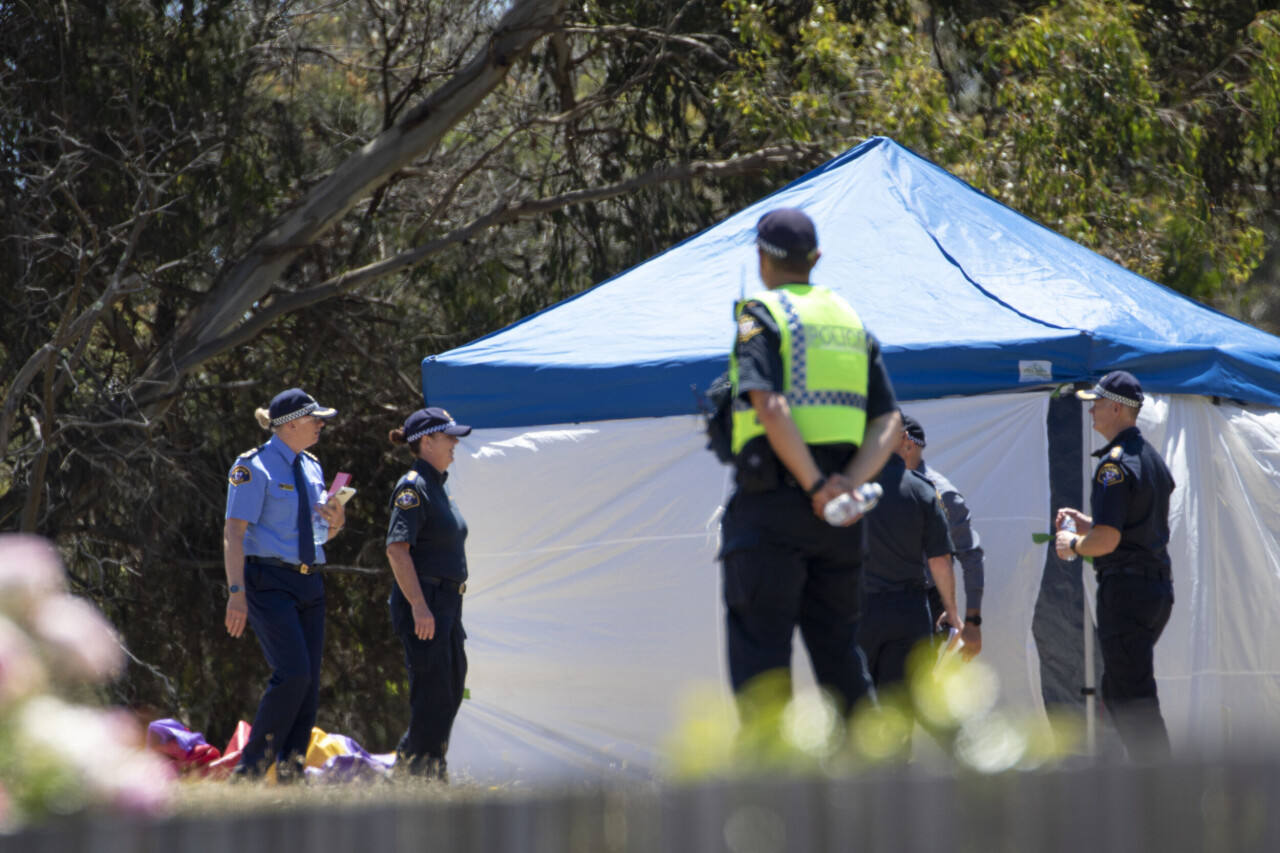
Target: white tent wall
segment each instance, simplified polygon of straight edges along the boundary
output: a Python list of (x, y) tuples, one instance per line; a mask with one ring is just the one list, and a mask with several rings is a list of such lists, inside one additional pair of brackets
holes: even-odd
[[(1205, 749), (1246, 748), (1261, 735), (1272, 736), (1280, 709), (1280, 593), (1280, 410), (1214, 402), (1202, 396), (1150, 396), (1139, 417), (1139, 428), (1165, 458), (1177, 484), (1171, 504), (1171, 552), (1176, 605), (1156, 650), (1155, 665), (1161, 704), (1175, 750), (1192, 746)], [(1095, 432), (1087, 446), (1095, 451), (1106, 443)], [(1096, 599), (1096, 583), (1085, 577), (1092, 606)]]
[[(469, 527), (468, 554), (471, 576), (465, 602), (471, 697), (459, 713), (450, 752), (451, 766), (481, 780), (578, 778), (613, 773), (644, 775), (660, 769), (663, 739), (679, 724), (681, 702), (701, 686), (717, 691), (728, 722), (733, 718), (724, 663), (718, 548), (718, 509), (728, 493), (728, 471), (705, 450), (701, 424), (697, 417), (667, 417), (536, 428), (475, 430), (463, 443), (449, 482)], [(987, 559), (983, 658), (998, 669), (1005, 703), (1031, 714), (1042, 708), (1031, 620), (1040, 583), (1043, 547), (1030, 547), (1030, 533), (1046, 529), (1049, 512), (1045, 393), (1031, 393), (925, 401), (904, 406), (924, 423), (930, 439), (926, 457), (959, 487), (971, 504)], [(812, 681), (799, 654), (801, 681)]]

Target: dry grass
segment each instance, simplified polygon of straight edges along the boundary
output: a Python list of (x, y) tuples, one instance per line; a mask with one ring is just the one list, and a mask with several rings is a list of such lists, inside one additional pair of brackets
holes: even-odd
[(178, 815), (196, 815), (237, 814), (337, 808), (356, 808), (404, 803), (413, 804), (437, 804), (481, 801), (496, 797), (525, 795), (531, 790), (521, 785), (486, 786), (464, 780), (448, 785), (417, 780), (387, 780), (334, 783), (304, 783), (281, 785), (252, 782), (231, 783), (226, 781), (190, 780), (177, 785), (172, 812)]

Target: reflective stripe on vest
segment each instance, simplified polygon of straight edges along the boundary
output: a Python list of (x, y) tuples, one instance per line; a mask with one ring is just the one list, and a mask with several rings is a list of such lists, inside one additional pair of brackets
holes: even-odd
[[(869, 363), (865, 330), (856, 312), (840, 296), (824, 288), (808, 285), (785, 285), (778, 289), (750, 297), (767, 308), (782, 333), (780, 350), (784, 371), (784, 392), (794, 420), (805, 443), (813, 445), (839, 443), (861, 444), (865, 434)], [(733, 385), (733, 452), (737, 454), (750, 439), (766, 434), (753, 407), (739, 395), (739, 370), (735, 354), (731, 356), (730, 372)], [(745, 302), (738, 305), (737, 314), (741, 315)]]

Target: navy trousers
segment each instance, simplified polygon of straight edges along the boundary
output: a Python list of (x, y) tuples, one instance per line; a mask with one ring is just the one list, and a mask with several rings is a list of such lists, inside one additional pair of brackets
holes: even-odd
[(932, 633), (929, 602), (926, 590), (922, 588), (868, 593), (858, 630), (857, 641), (865, 656), (872, 681), (878, 690), (905, 681), (907, 660), (913, 649), (922, 641), (928, 640)]
[(390, 603), (393, 630), (402, 642), (409, 682), (410, 722), (397, 747), (397, 764), (405, 767), (410, 774), (445, 778), (445, 758), (453, 724), (462, 701), (468, 665), (464, 645), (466, 635), (462, 623), (462, 593), (422, 584), (423, 595), (435, 619), (435, 634), (431, 640), (421, 640), (415, 635), (412, 608), (397, 584), (393, 588)]
[(281, 763), (281, 774), (296, 774), (301, 769), (317, 714), (321, 661), (324, 636), (325, 598), (323, 583), (318, 574), (304, 575), (288, 569), (247, 562), (244, 570), (249, 622), (273, 672), (253, 721), (250, 738), (237, 765), (237, 772), (249, 775), (263, 774), (272, 760)]
[(832, 692), (847, 712), (869, 692), (870, 685), (862, 657), (854, 641), (861, 604), (860, 579), (865, 540), (862, 522), (847, 528), (831, 526), (814, 515), (810, 501), (799, 488), (785, 486), (762, 494), (739, 492), (731, 499), (722, 522), (722, 560), (730, 677), (734, 691), (741, 695), (749, 683), (766, 672), (781, 671), (789, 678), (793, 635), (797, 627), (809, 653), (817, 682)]
[(1154, 671), (1154, 647), (1169, 619), (1174, 601), (1171, 580), (1164, 578), (1117, 574), (1100, 578), (1097, 597), (1097, 627), (1104, 668), (1101, 686), (1102, 698), (1131, 759), (1144, 762), (1167, 757), (1170, 753), (1169, 736), (1160, 710)]

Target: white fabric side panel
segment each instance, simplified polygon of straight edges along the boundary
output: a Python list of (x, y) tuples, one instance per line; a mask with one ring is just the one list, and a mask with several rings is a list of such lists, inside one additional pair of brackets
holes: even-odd
[[(470, 527), (468, 550), (471, 578), (465, 604), (471, 695), (459, 714), (450, 751), (450, 766), (480, 779), (547, 779), (615, 773), (642, 774), (655, 770), (663, 739), (677, 723), (679, 701), (695, 686), (714, 684), (724, 697), (726, 719), (732, 719), (724, 661), (716, 512), (725, 495), (728, 471), (707, 452), (697, 417), (619, 421), (531, 430), (485, 430), (465, 438), (449, 483)], [(1039, 679), (1030, 627), (1043, 561), (1042, 549), (1030, 547), (1030, 533), (1045, 526), (1048, 489), (1043, 394), (923, 402), (907, 407), (927, 424), (930, 458), (968, 498), (988, 556), (983, 656), (1000, 671), (1005, 699), (1017, 707), (1040, 708)], [(799, 652), (796, 671), (808, 671)]]
[(462, 704), (450, 750), (450, 766), (482, 779), (537, 779), (651, 771), (663, 736), (673, 729), (680, 693), (695, 683), (723, 684), (717, 554), (718, 521), (708, 524), (721, 501), (727, 471), (705, 449), (697, 417), (605, 422), (534, 430), (479, 430), (463, 440), (449, 484), (468, 524), (469, 589), (465, 599), (470, 699)]
[[(1173, 565), (1175, 604), (1169, 624), (1156, 648), (1155, 666), (1162, 707), (1175, 747), (1192, 742), (1201, 747), (1246, 747), (1260, 736), (1270, 737), (1280, 711), (1280, 589), (1280, 410), (1212, 403), (1204, 397), (1178, 396), (1153, 398), (1142, 410), (1138, 426), (1165, 458), (1177, 483), (1171, 503), (1171, 555)], [(1094, 450), (1105, 443), (1094, 433)]]
[[(985, 554), (985, 585), (982, 609), (983, 650), (980, 658), (995, 668), (1001, 679), (1001, 703), (1016, 711), (1044, 713), (1038, 654), (1032, 634), (1032, 621), (1043, 575), (1045, 547), (1032, 544), (1031, 533), (1048, 530), (1049, 478), (1046, 426), (1048, 396), (1040, 393), (904, 402), (901, 408), (919, 420), (927, 433), (926, 461), (952, 481), (967, 501)], [(957, 586), (963, 601), (963, 576), (956, 564)]]

